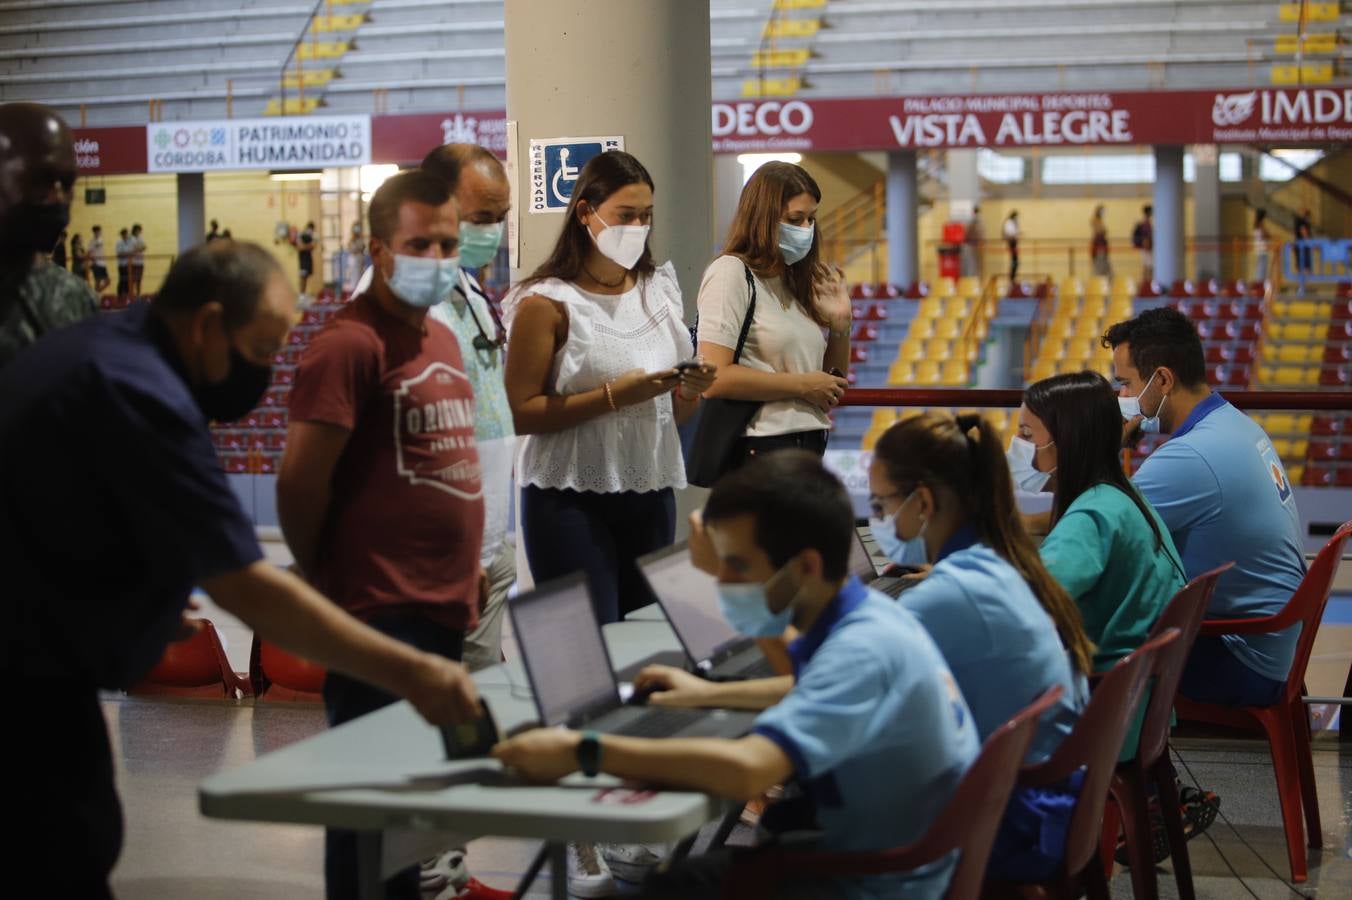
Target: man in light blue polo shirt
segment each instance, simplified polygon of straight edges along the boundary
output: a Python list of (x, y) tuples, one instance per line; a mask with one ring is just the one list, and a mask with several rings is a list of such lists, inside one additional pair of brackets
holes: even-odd
[[(1102, 341), (1111, 348), (1128, 431), (1171, 435), (1143, 463), (1133, 481), (1169, 528), (1189, 578), (1233, 560), (1236, 565), (1219, 579), (1208, 610), (1208, 618), (1255, 618), (1277, 613), (1289, 600), (1305, 574), (1298, 512), (1280, 458), (1262, 427), (1207, 387), (1202, 345), (1192, 322), (1172, 308), (1157, 308), (1110, 327)], [(1198, 638), (1180, 683), (1180, 693), (1192, 700), (1233, 706), (1268, 705), (1275, 702), (1289, 673), (1300, 626), (1279, 633)]]
[[(979, 749), (971, 714), (935, 644), (915, 618), (898, 604), (847, 575), (854, 516), (848, 494), (814, 454), (784, 450), (762, 458), (719, 481), (708, 501), (702, 518), (718, 560), (720, 603), (729, 622), (749, 637), (775, 637), (791, 624), (803, 635), (789, 647), (796, 675), (742, 682), (713, 683), (665, 666), (641, 672), (635, 688), (655, 688), (652, 704), (763, 709), (751, 734), (738, 740), (701, 739), (653, 740), (540, 728), (498, 746), (494, 755), (532, 779), (551, 781), (578, 769), (609, 772), (623, 778), (686, 787), (747, 801), (792, 778), (804, 792), (802, 798), (769, 806), (761, 826), (799, 830), (809, 823), (821, 831), (814, 848), (859, 851), (899, 847), (920, 837), (946, 803)], [(779, 887), (775, 897), (850, 898), (938, 898), (945, 892), (954, 863), (949, 859), (907, 874), (803, 881)], [(743, 849), (687, 860), (649, 878), (642, 895), (649, 897), (718, 897), (723, 876), (737, 859), (759, 851)]]

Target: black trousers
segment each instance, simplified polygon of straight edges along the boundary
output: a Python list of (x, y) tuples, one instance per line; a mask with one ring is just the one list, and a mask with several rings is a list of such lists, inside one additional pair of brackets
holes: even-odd
[(603, 624), (619, 621), (623, 615), (657, 600), (634, 562), (638, 557), (670, 545), (674, 541), (675, 503), (673, 491), (603, 493), (541, 488), (528, 484), (522, 491), (522, 523), (527, 559), (536, 584), (581, 571), (587, 575), (598, 620)]
[[(418, 613), (401, 612), (367, 618), (367, 624), (385, 634), (425, 651), (459, 661), (462, 654), (464, 634), (433, 622)], [(345, 723), (396, 702), (397, 698), (371, 685), (331, 671), (326, 677), (323, 692), (328, 721), (331, 727)], [(358, 894), (358, 845), (356, 832), (343, 829), (327, 829), (325, 837), (325, 884), (327, 900), (355, 900)], [(400, 872), (386, 882), (386, 897), (390, 900), (421, 900), (418, 868), (414, 866)]]
[(6, 683), (17, 684), (18, 714), (6, 739), (12, 774), (19, 787), (19, 808), (11, 812), (16, 826), (10, 850), (25, 872), (44, 872), (58, 880), (50, 892), (89, 900), (113, 897), (107, 881), (124, 843), (122, 810), (116, 790), (110, 744), (96, 685), (81, 681), (26, 680), (21, 677)]
[(761, 456), (785, 449), (802, 449), (823, 457), (828, 445), (829, 431), (823, 430), (814, 430), (762, 437), (748, 437), (743, 439), (742, 448), (741, 465)]

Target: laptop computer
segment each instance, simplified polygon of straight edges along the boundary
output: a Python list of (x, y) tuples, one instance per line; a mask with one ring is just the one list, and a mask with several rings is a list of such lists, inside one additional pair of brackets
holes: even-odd
[(903, 592), (920, 582), (891, 575), (880, 575), (873, 561), (872, 554), (865, 540), (863, 530), (855, 528), (855, 540), (852, 544), (849, 565), (850, 573), (856, 576), (869, 587), (893, 598), (897, 597)]
[(586, 578), (580, 573), (542, 585), (507, 604), (541, 724), (640, 737), (739, 737), (749, 732), (756, 713), (713, 709), (676, 709), (623, 703), (607, 649), (594, 611)]
[[(690, 557), (687, 543), (682, 543), (639, 557), (638, 565), (684, 650), (681, 661), (674, 664), (714, 680), (737, 680), (771, 677), (777, 674), (754, 640), (738, 633), (723, 618), (718, 602), (715, 578), (697, 568)], [(623, 682), (628, 674), (631, 680), (644, 666), (665, 661), (655, 656), (625, 669), (618, 675)]]

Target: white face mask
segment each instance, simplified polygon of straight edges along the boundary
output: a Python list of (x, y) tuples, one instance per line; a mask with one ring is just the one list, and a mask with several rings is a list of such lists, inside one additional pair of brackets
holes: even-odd
[(789, 265), (794, 265), (806, 257), (810, 252), (815, 234), (815, 222), (808, 226), (796, 226), (782, 221), (779, 225), (779, 234), (778, 245), (785, 263)]
[(1152, 374), (1140, 394), (1134, 397), (1118, 397), (1119, 407), (1124, 420), (1129, 420), (1137, 416), (1143, 416), (1142, 420), (1139, 424), (1141, 431), (1148, 434), (1161, 433), (1160, 414), (1168, 395), (1163, 395), (1153, 415), (1144, 417), (1140, 405), (1140, 399), (1149, 388), (1156, 374)]
[(644, 225), (624, 226), (606, 224), (597, 214), (596, 219), (603, 228), (599, 235), (595, 234), (586, 226), (589, 234), (602, 254), (626, 270), (632, 269), (644, 252), (651, 226)]
[(1037, 470), (1035, 464), (1035, 455), (1037, 451), (1054, 445), (1054, 441), (1040, 447), (1021, 437), (1015, 436), (1012, 440), (1006, 455), (1013, 479), (1020, 489), (1030, 493), (1039, 493), (1044, 489), (1052, 474), (1056, 471), (1055, 467), (1047, 472)]

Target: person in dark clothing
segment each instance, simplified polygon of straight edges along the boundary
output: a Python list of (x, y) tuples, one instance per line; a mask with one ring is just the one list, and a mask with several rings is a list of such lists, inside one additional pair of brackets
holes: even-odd
[(87, 284), (51, 260), (51, 252), (68, 225), (70, 199), (77, 172), (72, 135), (65, 122), (50, 109), (31, 103), (0, 104), (0, 370), (24, 348), (50, 331), (94, 314), (98, 306)]

